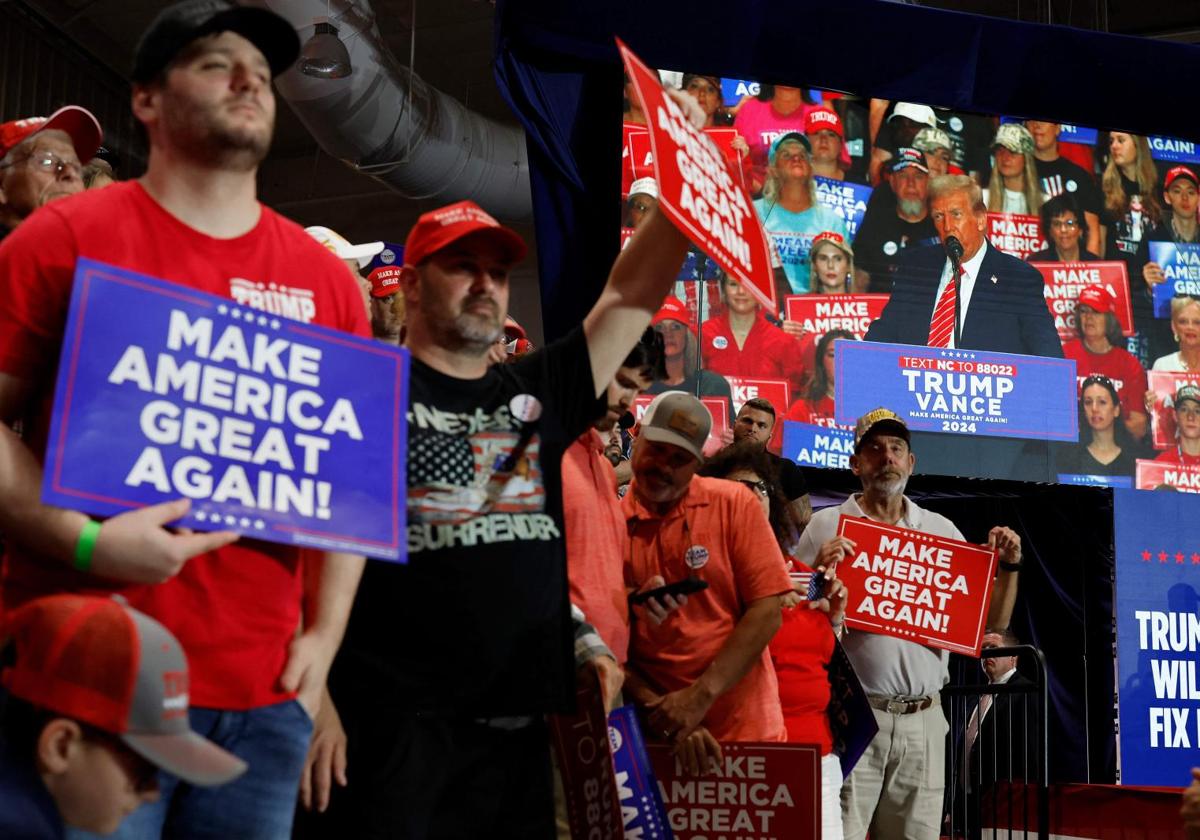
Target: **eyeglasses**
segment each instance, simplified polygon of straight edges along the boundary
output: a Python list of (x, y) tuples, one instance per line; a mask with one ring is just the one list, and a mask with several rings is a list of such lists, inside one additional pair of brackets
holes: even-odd
[(769, 496), (769, 488), (765, 481), (761, 480), (752, 481), (748, 480), (740, 479), (736, 481), (742, 484), (748, 488), (757, 495), (765, 498)]
[(68, 160), (51, 151), (33, 153), (21, 161), (13, 161), (0, 167), (1, 168), (15, 165), (20, 162), (30, 163), (35, 168), (47, 172), (52, 172), (57, 176), (69, 169), (78, 177), (82, 175), (82, 165), (76, 160)]
[(1051, 221), (1051, 229), (1066, 229), (1068, 230), (1077, 228), (1079, 226), (1077, 221), (1073, 219), (1057, 219)]

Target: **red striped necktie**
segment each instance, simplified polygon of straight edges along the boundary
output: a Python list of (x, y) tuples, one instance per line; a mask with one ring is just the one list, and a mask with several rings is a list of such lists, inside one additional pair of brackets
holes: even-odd
[(955, 299), (959, 281), (965, 274), (965, 270), (959, 265), (957, 277), (952, 276), (938, 300), (933, 312), (926, 346), (935, 347), (948, 347), (953, 333), (955, 314)]

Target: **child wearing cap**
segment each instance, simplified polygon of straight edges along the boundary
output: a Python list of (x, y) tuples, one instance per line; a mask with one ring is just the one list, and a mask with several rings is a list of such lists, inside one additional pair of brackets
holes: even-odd
[(1200, 468), (1200, 387), (1192, 384), (1184, 384), (1177, 389), (1173, 401), (1176, 424), (1177, 445), (1157, 455), (1156, 461)]
[(159, 623), (113, 599), (65, 594), (35, 599), (9, 615), (1, 635), (11, 639), (15, 657), (0, 677), (5, 690), (0, 707), (0, 838), (55, 838), (64, 836), (64, 825), (108, 835), (139, 805), (158, 799), (157, 769), (162, 769), (194, 786), (222, 785), (242, 775), (248, 765), (191, 730), (188, 720), (188, 670), (184, 653), (177, 640)]

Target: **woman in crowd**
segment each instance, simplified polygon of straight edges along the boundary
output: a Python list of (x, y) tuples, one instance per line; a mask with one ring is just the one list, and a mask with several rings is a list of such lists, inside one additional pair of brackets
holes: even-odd
[(1104, 375), (1119, 392), (1123, 414), (1123, 424), (1134, 440), (1144, 439), (1148, 426), (1148, 416), (1142, 411), (1141, 396), (1146, 391), (1147, 381), (1145, 372), (1135, 357), (1122, 347), (1124, 339), (1120, 325), (1114, 313), (1116, 299), (1101, 285), (1089, 285), (1080, 292), (1075, 313), (1078, 337), (1066, 343), (1063, 348), (1064, 358), (1075, 360), (1077, 376), (1081, 379), (1092, 374)]
[(1114, 383), (1106, 376), (1095, 374), (1085, 378), (1079, 400), (1079, 418), (1080, 438), (1078, 443), (1060, 449), (1056, 461), (1057, 474), (1076, 475), (1133, 476), (1140, 453), (1120, 419), (1121, 403)]
[(759, 173), (766, 165), (773, 138), (792, 131), (803, 134), (807, 113), (818, 105), (810, 101), (802, 89), (797, 87), (764, 84), (760, 86), (760, 92), (757, 96), (745, 98), (738, 104), (733, 126), (747, 143), (752, 168)]
[(1033, 155), (1033, 140), (1028, 130), (1020, 123), (1006, 123), (999, 126), (993, 142), (994, 164), (986, 193), (988, 211), (1035, 215), (1039, 214), (1043, 201), (1043, 197)]
[[(834, 231), (823, 231), (814, 237), (810, 253), (810, 272), (809, 293), (814, 294), (831, 295), (865, 291), (865, 284), (857, 284), (855, 279), (854, 258), (852, 247), (842, 235)], [(862, 288), (854, 288), (858, 285)]]
[(749, 291), (734, 278), (724, 275), (721, 282), (721, 299), (724, 305), (723, 313), (704, 322), (700, 330), (701, 350), (704, 368), (727, 377), (780, 379), (788, 382), (795, 393), (806, 385), (809, 374), (803, 363), (800, 345), (777, 326), (769, 321), (758, 302)]
[(844, 140), (844, 131), (841, 119), (832, 108), (822, 106), (809, 111), (806, 117), (804, 131), (812, 147), (812, 161), (814, 174), (835, 181), (844, 181), (851, 162)]
[(771, 145), (767, 177), (761, 198), (754, 202), (754, 207), (773, 244), (793, 293), (801, 294), (809, 290), (809, 251), (813, 236), (823, 231), (834, 231), (845, 238), (847, 234), (844, 220), (829, 208), (818, 203), (810, 158), (811, 148), (807, 137), (801, 133), (791, 132), (778, 137)]
[(1152, 369), (1156, 371), (1181, 372), (1200, 372), (1200, 301), (1190, 296), (1179, 296), (1172, 299), (1170, 308), (1171, 314), (1170, 323), (1175, 342), (1179, 345), (1179, 349), (1155, 360)]
[(839, 339), (858, 340), (854, 334), (844, 329), (835, 329), (824, 334), (816, 344), (814, 373), (813, 378), (803, 398), (794, 401), (784, 419), (813, 425), (836, 427), (835, 419), (834, 342)]
[[(1151, 155), (1148, 139), (1143, 136), (1114, 131), (1109, 134), (1108, 159), (1101, 180), (1104, 206), (1101, 219), (1106, 231), (1104, 259), (1124, 259), (1132, 265), (1141, 241), (1149, 230), (1163, 219), (1163, 211), (1156, 195), (1158, 173)], [(1131, 282), (1135, 277), (1131, 271)]]
[(833, 751), (833, 736), (828, 711), (831, 695), (828, 669), (834, 652), (835, 636), (841, 632), (847, 596), (844, 585), (830, 573), (825, 598), (815, 602), (807, 601), (809, 577), (816, 571), (788, 556), (799, 537), (800, 529), (783, 494), (767, 454), (754, 441), (743, 441), (720, 450), (698, 471), (703, 475), (737, 481), (748, 487), (760, 501), (789, 564), (796, 591), (785, 600), (782, 625), (769, 645), (778, 680), (780, 697), (790, 742), (815, 743), (821, 748), (822, 799), (821, 803), (822, 837), (840, 838), (842, 834), (840, 795), (842, 776), (839, 758)]
[(1101, 180), (1104, 203), (1100, 219), (1105, 230), (1104, 259), (1124, 261), (1128, 268), (1131, 300), (1137, 337), (1130, 343), (1130, 349), (1145, 367), (1157, 353), (1150, 347), (1159, 327), (1154, 318), (1150, 290), (1142, 271), (1139, 248), (1151, 229), (1161, 221), (1164, 215), (1157, 193), (1158, 174), (1146, 137), (1113, 130), (1108, 137), (1108, 158)]
[(1173, 407), (1175, 415), (1177, 445), (1164, 451), (1157, 456), (1156, 461), (1195, 467), (1200, 467), (1200, 387), (1188, 384), (1179, 386), (1174, 396)]
[(656, 394), (669, 390), (681, 390), (697, 396), (710, 396), (723, 397), (730, 405), (732, 397), (729, 383), (721, 375), (709, 370), (700, 369), (698, 362), (700, 356), (696, 338), (691, 329), (688, 310), (678, 298), (668, 297), (651, 321), (652, 327), (663, 336), (666, 369), (667, 375), (665, 379), (656, 381), (644, 393)]
[(699, 74), (685, 73), (682, 79), (682, 89), (696, 99), (706, 116), (704, 128), (727, 127), (733, 124), (733, 116), (724, 108), (720, 77)]
[(1081, 262), (1099, 260), (1099, 256), (1083, 247), (1089, 233), (1084, 215), (1074, 197), (1069, 193), (1064, 192), (1046, 201), (1042, 206), (1040, 214), (1043, 235), (1047, 238), (1047, 247), (1043, 250), (1030, 255), (1027, 259), (1031, 262)]

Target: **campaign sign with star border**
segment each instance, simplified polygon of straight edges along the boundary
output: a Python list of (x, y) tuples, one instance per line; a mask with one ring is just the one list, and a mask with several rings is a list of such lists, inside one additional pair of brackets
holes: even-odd
[(1185, 494), (1114, 490), (1115, 594), (1117, 645), (1116, 681), (1119, 705), (1119, 781), (1125, 785), (1182, 786), (1189, 781), (1200, 750), (1200, 508), (1200, 500)]
[(1074, 360), (981, 351), (842, 340), (835, 341), (835, 402), (837, 423), (852, 427), (857, 418), (882, 405), (902, 417), (911, 430), (1013, 438), (1076, 441), (1079, 434)]
[(994, 549), (842, 514), (839, 519), (838, 534), (855, 542), (854, 552), (838, 564), (837, 573), (851, 594), (844, 619), (848, 626), (977, 657), (980, 653), (997, 559)]
[(403, 468), (406, 459), (409, 352), (338, 331), (260, 312), (227, 299), (83, 258), (78, 262), (58, 373), (42, 490), (45, 503), (105, 516), (184, 497), (192, 500), (191, 510), (177, 524), (200, 530), (232, 530), (256, 539), (403, 561), (405, 520)]

